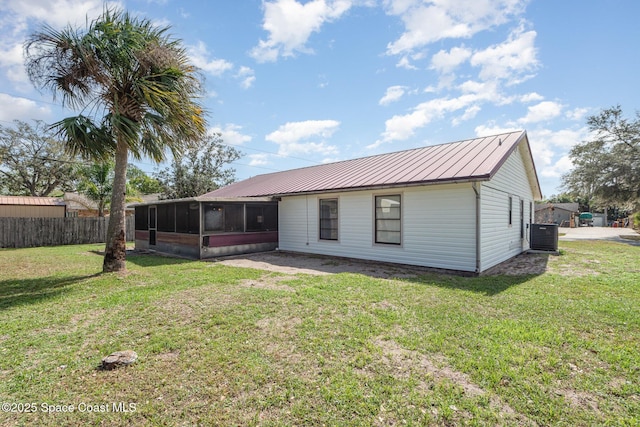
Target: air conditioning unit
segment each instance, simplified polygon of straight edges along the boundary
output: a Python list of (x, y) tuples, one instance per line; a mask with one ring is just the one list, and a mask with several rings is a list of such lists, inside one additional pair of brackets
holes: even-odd
[(531, 242), (530, 246), (532, 250), (553, 251), (558, 251), (558, 224), (531, 224)]

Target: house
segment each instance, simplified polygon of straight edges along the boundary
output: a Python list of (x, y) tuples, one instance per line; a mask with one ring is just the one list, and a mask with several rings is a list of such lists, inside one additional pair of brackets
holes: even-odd
[[(479, 273), (529, 249), (530, 225), (533, 221), (534, 201), (541, 199), (541, 192), (526, 132), (519, 131), (479, 138), (256, 176), (213, 191), (193, 200), (194, 215), (199, 212), (199, 219), (193, 223), (194, 235), (199, 231), (203, 247), (208, 203), (260, 200), (277, 202), (277, 247), (282, 250), (398, 263), (475, 273)], [(223, 245), (226, 230), (218, 229), (209, 234), (209, 244), (220, 237)], [(235, 215), (239, 219), (243, 212), (238, 208)], [(144, 223), (145, 215), (141, 211), (139, 220)], [(149, 223), (155, 219), (148, 213)], [(243, 248), (235, 247), (230, 253)], [(164, 250), (173, 251), (169, 245)], [(275, 206), (268, 214), (273, 215)]]
[(64, 218), (66, 215), (66, 204), (62, 199), (51, 197), (13, 196), (0, 196), (0, 217), (9, 217), (16, 218), (20, 217), (27, 218)]
[(579, 203), (547, 203), (543, 204), (535, 204), (535, 223), (546, 223), (548, 224), (553, 223), (563, 226), (575, 226), (575, 219), (579, 214)]

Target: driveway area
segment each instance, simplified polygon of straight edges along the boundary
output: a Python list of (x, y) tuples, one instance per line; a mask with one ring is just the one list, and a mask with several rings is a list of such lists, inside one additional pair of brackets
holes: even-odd
[(632, 240), (634, 236), (640, 239), (640, 235), (634, 230), (630, 228), (597, 227), (589, 227), (567, 228), (562, 227), (558, 229), (560, 235), (559, 240), (563, 241), (588, 240), (607, 240), (624, 242), (626, 243), (640, 245), (640, 241), (636, 240)]

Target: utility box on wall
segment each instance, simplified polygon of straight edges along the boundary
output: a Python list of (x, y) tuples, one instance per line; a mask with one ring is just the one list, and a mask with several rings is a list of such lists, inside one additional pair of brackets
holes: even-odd
[(531, 244), (530, 246), (532, 250), (553, 251), (558, 251), (558, 224), (531, 224)]

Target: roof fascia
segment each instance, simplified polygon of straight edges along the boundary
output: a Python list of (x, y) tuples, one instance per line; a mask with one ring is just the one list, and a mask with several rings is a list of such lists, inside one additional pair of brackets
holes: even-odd
[(491, 172), (490, 177), (492, 178), (519, 146), (523, 145), (526, 149), (526, 154), (523, 158), (528, 180), (534, 196), (534, 200), (542, 200), (542, 193), (537, 174), (526, 131), (523, 131), (516, 141), (499, 161)]

